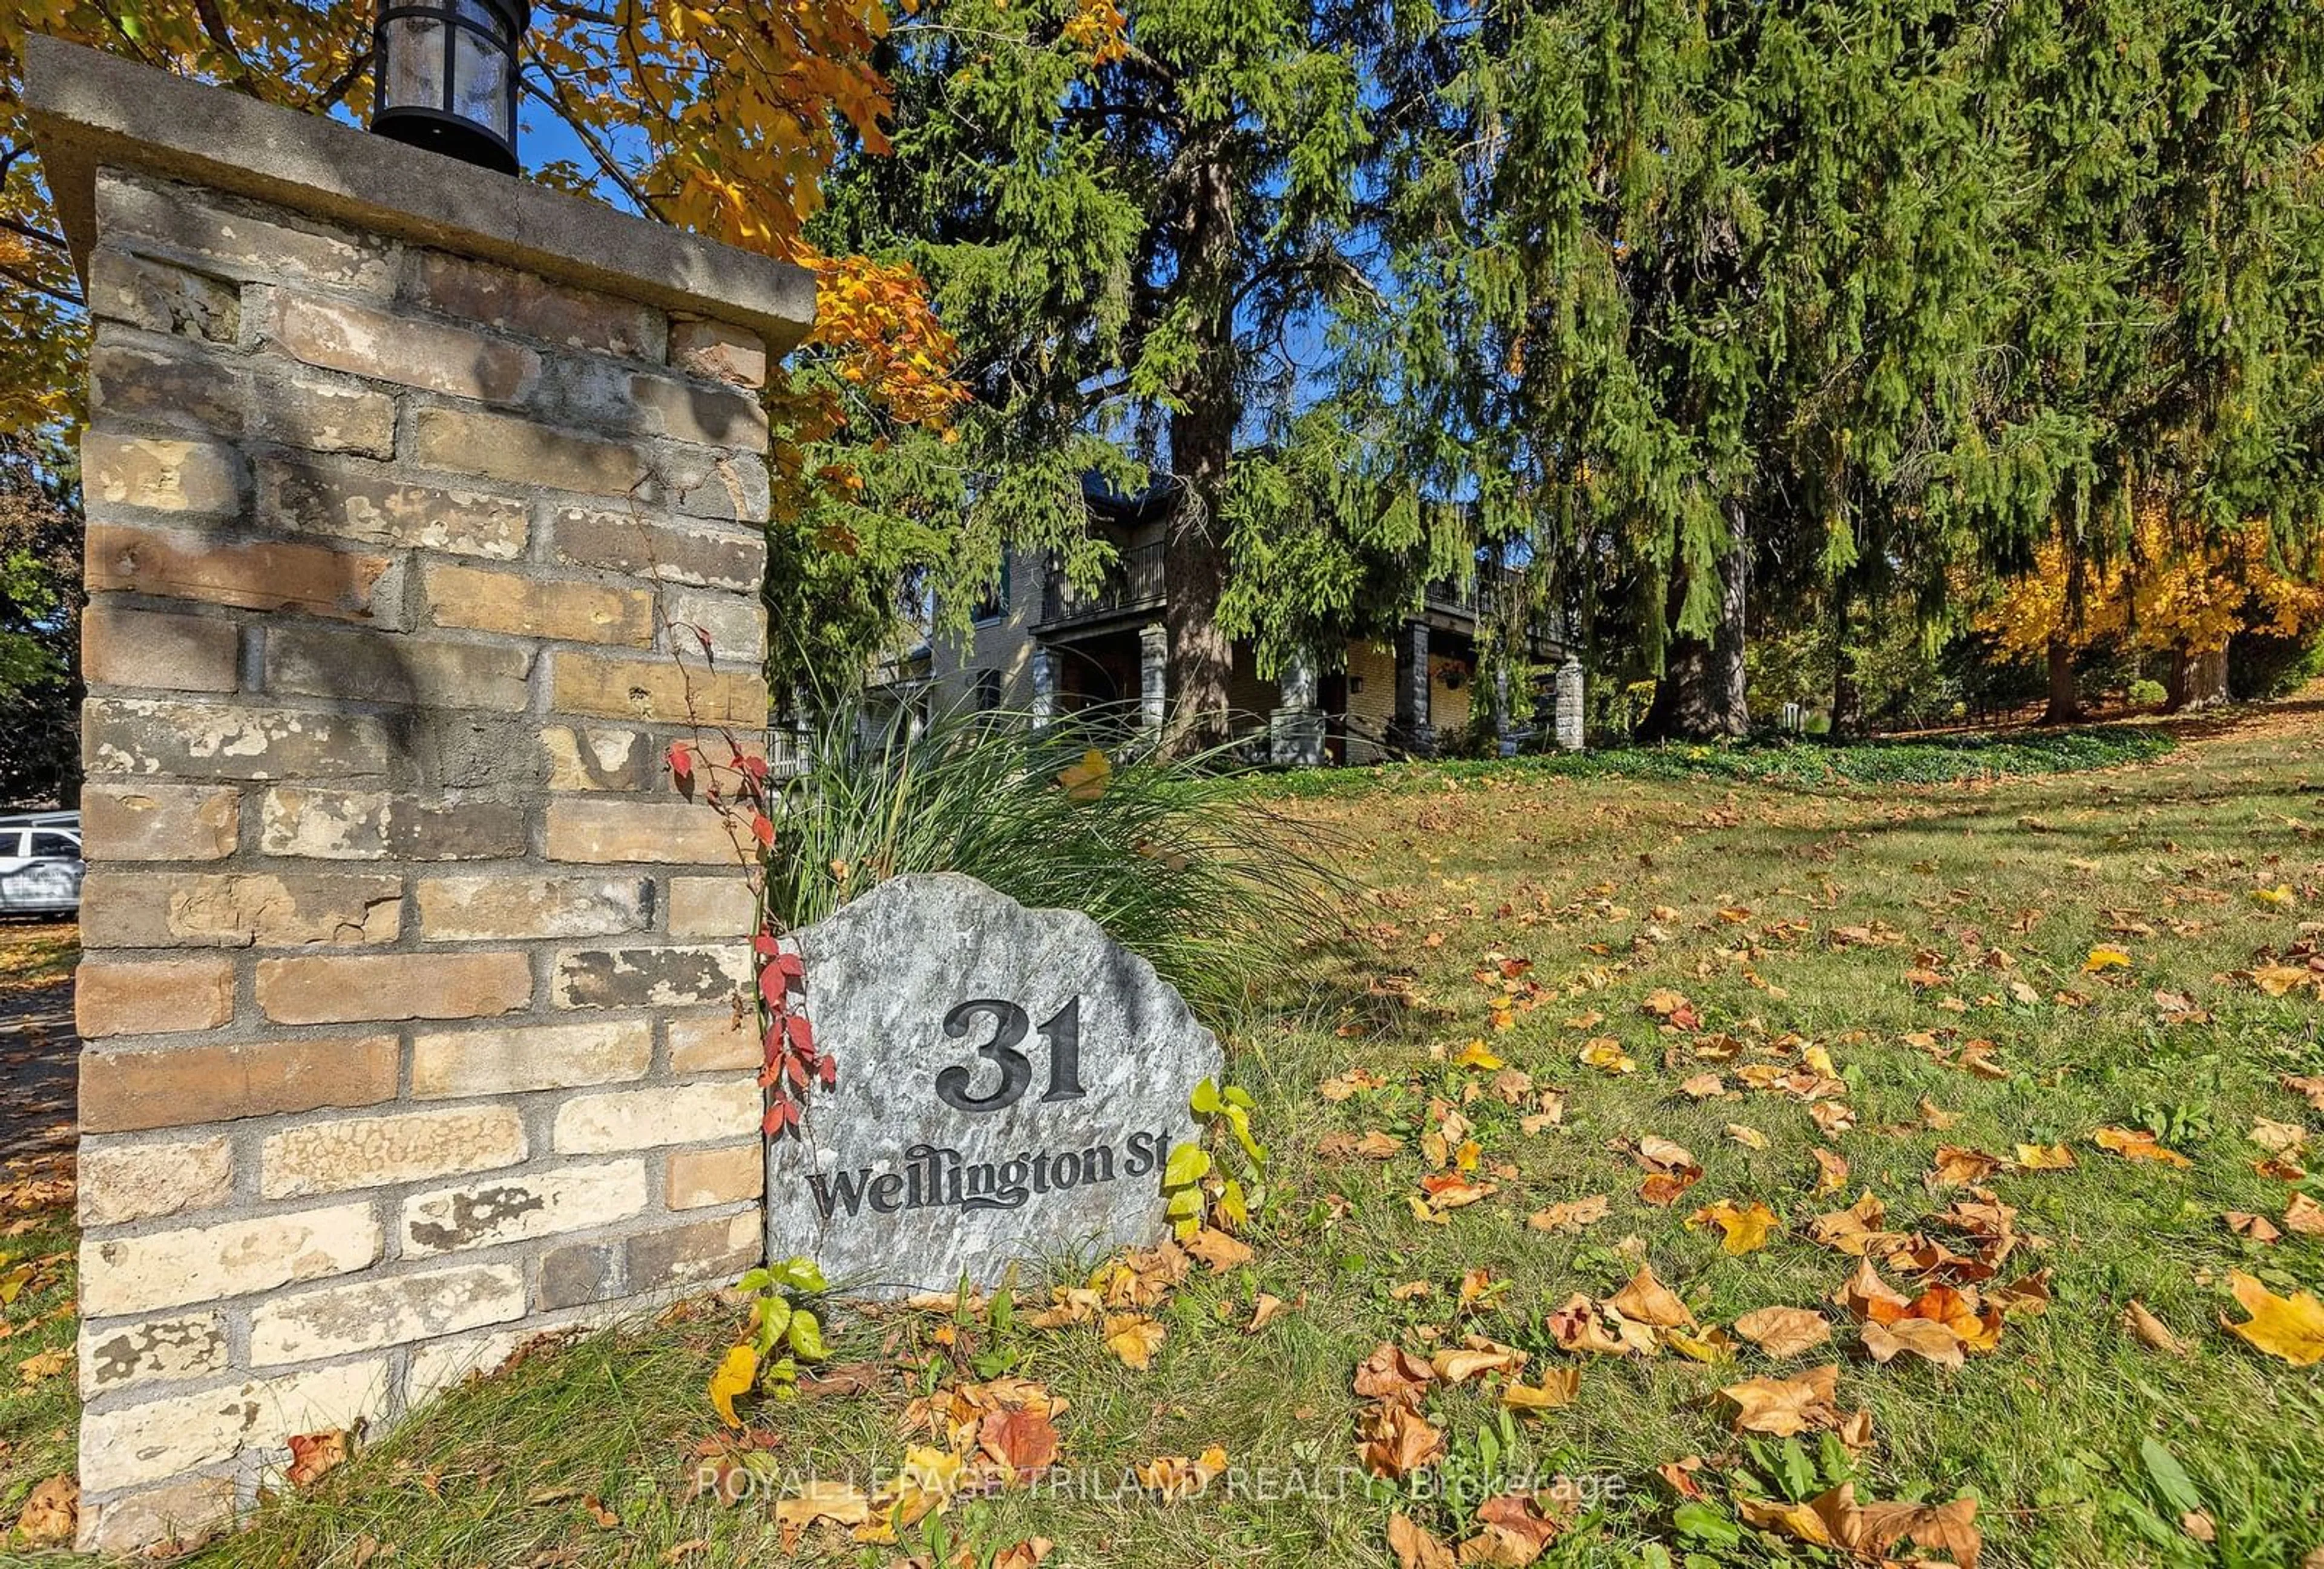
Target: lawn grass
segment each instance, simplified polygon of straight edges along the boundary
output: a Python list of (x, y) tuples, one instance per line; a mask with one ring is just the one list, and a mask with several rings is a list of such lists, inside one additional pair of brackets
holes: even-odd
[[(78, 1405), (72, 1356), (77, 1327), (75, 1310), (75, 1228), (69, 1155), (0, 1158), (0, 1521), (14, 1522), (34, 1487), (46, 1479), (73, 1471)], [(11, 1533), (0, 1531), (0, 1558), (11, 1545)]]
[(70, 920), (0, 918), (0, 997), (36, 990), (69, 981), (78, 958), (78, 927)]
[[(1379, 771), (1319, 796), (1277, 788), (1293, 812), (1350, 849), (1349, 938), (1232, 1030), (1233, 1069), (1275, 1153), (1251, 1266), (1192, 1276), (1158, 1313), (1169, 1334), (1146, 1372), (1126, 1369), (1086, 1326), (1051, 1331), (906, 1312), (835, 1324), (835, 1362), (869, 1366), (867, 1391), (745, 1407), (774, 1470), (870, 1482), (897, 1468), (909, 1398), (1006, 1367), (1071, 1402), (1058, 1425), (1083, 1496), (1019, 1489), (937, 1516), (941, 1540), (872, 1549), (819, 1526), (795, 1545), (802, 1562), (889, 1564), (901, 1552), (1054, 1538), (1061, 1564), (1392, 1564), (1385, 1529), (1397, 1509), (1449, 1540), (1470, 1534), (1469, 1505), (1517, 1472), (1602, 1479), (1601, 1493), (1539, 1562), (1568, 1565), (1833, 1562), (1775, 1535), (1734, 1528), (1731, 1496), (1816, 1491), (1837, 1473), (1731, 1434), (1714, 1391), (1739, 1379), (1839, 1361), (1840, 1407), (1871, 1412), (1874, 1441), (1847, 1465), (1861, 1498), (1978, 1500), (1986, 1565), (2292, 1564), (2324, 1541), (2324, 1371), (2267, 1359), (2219, 1328), (2228, 1270), (2250, 1270), (2281, 1293), (2324, 1287), (2324, 1243), (2290, 1232), (2267, 1247), (2230, 1232), (2224, 1211), (2282, 1219), (2295, 1185), (2255, 1170), (2254, 1118), (2324, 1127), (2279, 1075), (2324, 1074), (2315, 998), (2264, 996), (2240, 971), (2293, 948), (2324, 909), (2317, 783), (2324, 775), (2324, 716), (2291, 704), (2207, 727), (2167, 752), (2061, 773), (1828, 789), (1690, 768), (1651, 778), (1521, 763)], [(783, 1558), (787, 1543), (763, 1494), (729, 1508), (687, 1490), (719, 1426), (701, 1391), (735, 1317), (715, 1306), (539, 1355), (450, 1396), (196, 1559), (204, 1565), (724, 1564)], [(1957, 1369), (1866, 1360), (1839, 1313), (1833, 1346), (1780, 1364), (1748, 1346), (1729, 1363), (1564, 1355), (1544, 1317), (1575, 1292), (1609, 1296), (1646, 1262), (1709, 1324), (1771, 1304), (1820, 1307), (1856, 1263), (1805, 1237), (1807, 1220), (1870, 1188), (1903, 1232), (1963, 1195), (1925, 1185), (1939, 1143), (1994, 1152), (2063, 1141), (2073, 1169), (1997, 1173), (1986, 1183), (2043, 1244), (2009, 1261), (2052, 1270), (2049, 1310), (2007, 1320), (1996, 1348)], [(1379, 1344), (1476, 1331), (1582, 1374), (1573, 1405), (1517, 1428), (1471, 1387), (1430, 1397), (1452, 1455), (1420, 1482), (1355, 1483), (1353, 1369)], [(1707, 1033), (1761, 1044), (1794, 1032), (1834, 1059), (1856, 1125), (1825, 1139), (1802, 1103), (1771, 1093), (1698, 1103), (1677, 1086), (1705, 1069), (1697, 1032), (1665, 1027), (1642, 1006), (1657, 989), (1684, 993)], [(1431, 1224), (1413, 1212), (1434, 1100), (1462, 1105), (1499, 1191)], [(1480, 1037), (1507, 1064), (1565, 1092), (1563, 1121), (1534, 1134), (1450, 1056)], [(1130, 1466), (1220, 1444), (1244, 1477), (1176, 1504), (1111, 1485)], [(1655, 1134), (1692, 1149), (1704, 1176), (1670, 1208), (1642, 1202), (1637, 1165), (1613, 1143)], [(1723, 1198), (1765, 1201), (1787, 1224), (1767, 1247), (1733, 1258), (1686, 1215)], [(2189, 1168), (2130, 1163), (2089, 1143), (2097, 1128), (2161, 1126)], [(1530, 1231), (1525, 1217), (1552, 1202), (1600, 1195), (1610, 1214), (1578, 1234)], [(1940, 1064), (1906, 1036), (1991, 1040), (1999, 1078)], [(2145, 1348), (2121, 1324), (2135, 1297), (2190, 1346), (2183, 1359)], [(1392, 1160), (1325, 1159), (1324, 1138), (1379, 1131), (1406, 1140)], [(1504, 960), (1523, 957), (1541, 994), (1494, 1028)], [(1706, 1500), (1684, 1511), (1655, 1468), (1694, 1455)], [(1577, 1060), (1583, 1039), (1616, 1036), (1637, 1071), (1609, 1075)], [(1850, 1163), (1845, 1194), (1813, 1195), (1819, 1145)], [(1508, 1285), (1456, 1317), (1457, 1282), (1474, 1268)], [(2163, 1024), (2154, 993), (2185, 993), (2209, 1018)], [(1383, 1082), (1333, 1102), (1320, 1086), (1360, 1068)], [(1258, 1291), (1288, 1305), (1262, 1332), (1244, 1332)], [(1323, 1496), (1256, 1497), (1317, 1472)], [(2096, 946), (2119, 946), (2128, 967), (2085, 974)], [(1895, 940), (1834, 946), (1833, 928), (1860, 927)]]

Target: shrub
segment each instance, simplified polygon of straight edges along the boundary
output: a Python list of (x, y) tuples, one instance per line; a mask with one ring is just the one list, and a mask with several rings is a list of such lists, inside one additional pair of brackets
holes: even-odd
[(2127, 699), (2134, 706), (2150, 706), (2160, 705), (2167, 701), (2168, 694), (2163, 685), (2151, 678), (2140, 678), (2130, 682), (2127, 690)]
[(779, 784), (774, 841), (766, 856), (768, 914), (779, 928), (809, 925), (889, 876), (951, 871), (973, 876), (1030, 907), (1080, 909), (1207, 1011), (1234, 1005), (1279, 969), (1306, 939), (1335, 928), (1337, 879), (1296, 844), (1292, 827), (1223, 771), (1224, 752), (1169, 759), (1118, 712), (1088, 713), (1035, 729), (1024, 715), (959, 712), (919, 725), (904, 714), (879, 717), (848, 703), (817, 723), (806, 771)]

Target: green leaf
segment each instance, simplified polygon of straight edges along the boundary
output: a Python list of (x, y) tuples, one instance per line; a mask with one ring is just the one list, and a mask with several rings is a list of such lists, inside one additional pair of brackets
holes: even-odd
[(1243, 1187), (1238, 1180), (1230, 1177), (1224, 1184), (1219, 1198), (1219, 1206), (1222, 1216), (1231, 1230), (1240, 1230), (1249, 1223), (1250, 1210)]
[(1167, 1188), (1177, 1188), (1196, 1183), (1212, 1170), (1212, 1159), (1200, 1146), (1191, 1143), (1183, 1143), (1173, 1149), (1168, 1155), (1162, 1185)]
[(821, 1336), (819, 1322), (812, 1312), (801, 1309), (792, 1315), (784, 1337), (792, 1352), (802, 1360), (812, 1362), (825, 1360), (829, 1353)]
[(1743, 1538), (1740, 1527), (1711, 1506), (1698, 1500), (1691, 1500), (1680, 1505), (1674, 1513), (1673, 1523), (1682, 1535), (1715, 1548), (1734, 1548), (1740, 1546)]
[(1256, 1142), (1250, 1131), (1248, 1112), (1239, 1106), (1228, 1106), (1224, 1113), (1235, 1138), (1253, 1161), (1263, 1165), (1268, 1158), (1265, 1149)]
[(826, 1278), (815, 1261), (804, 1256), (794, 1256), (772, 1271), (774, 1279), (783, 1289), (808, 1294), (821, 1294), (828, 1289)]
[(770, 1269), (761, 1267), (746, 1271), (736, 1283), (735, 1289), (747, 1294), (753, 1294), (765, 1290), (772, 1284), (773, 1277)]
[(1816, 1467), (1797, 1438), (1787, 1438), (1775, 1457), (1777, 1476), (1787, 1499), (1794, 1501), (1804, 1500), (1818, 1492)]
[(2204, 1506), (2202, 1496), (2193, 1481), (2168, 1448), (2158, 1440), (2148, 1436), (2140, 1442), (2140, 1454), (2147, 1474), (2165, 1503), (2181, 1514), (2201, 1510)]
[(1223, 1093), (1225, 1102), (1250, 1111), (1256, 1109), (1255, 1101), (1249, 1092), (1238, 1086), (1228, 1086)]
[(1172, 1194), (1166, 1207), (1166, 1214), (1171, 1220), (1182, 1222), (1189, 1218), (1199, 1218), (1203, 1205), (1202, 1195), (1198, 1189), (1189, 1186)]
[(1210, 1116), (1217, 1114), (1222, 1106), (1219, 1088), (1212, 1078), (1205, 1077), (1195, 1087), (1190, 1095), (1189, 1103), (1191, 1110), (1199, 1116)]

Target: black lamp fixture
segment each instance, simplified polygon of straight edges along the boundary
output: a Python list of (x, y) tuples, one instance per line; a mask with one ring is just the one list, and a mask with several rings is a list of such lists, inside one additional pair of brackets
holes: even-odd
[(530, 21), (530, 0), (386, 0), (378, 13), (374, 32), (375, 98), (371, 128), (376, 134), (508, 174), (516, 174), (516, 103), (519, 92), (519, 43)]

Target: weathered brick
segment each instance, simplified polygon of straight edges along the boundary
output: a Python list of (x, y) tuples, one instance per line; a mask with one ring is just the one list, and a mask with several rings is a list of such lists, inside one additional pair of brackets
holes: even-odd
[(550, 706), (559, 712), (670, 725), (735, 725), (763, 728), (770, 708), (765, 681), (755, 669), (714, 670), (681, 663), (669, 656), (625, 657), (559, 648), (549, 652)]
[(80, 799), (85, 844), (92, 861), (211, 861), (231, 854), (236, 846), (240, 794), (235, 788), (92, 781), (84, 785)]
[(653, 462), (661, 490), (676, 511), (690, 516), (750, 524), (766, 522), (770, 503), (770, 478), (766, 460), (755, 453), (664, 441), (656, 448)]
[(412, 1348), (409, 1354), (403, 1393), (404, 1409), (411, 1411), (473, 1378), (488, 1377), (505, 1365), (518, 1351), (544, 1332), (521, 1323), (514, 1326), (432, 1341)]
[(752, 1211), (628, 1238), (624, 1241), (626, 1288), (635, 1294), (682, 1284), (731, 1277), (759, 1261), (766, 1246), (758, 1213)]
[(549, 789), (555, 791), (641, 791), (656, 788), (663, 780), (665, 751), (655, 739), (638, 731), (596, 726), (580, 728), (545, 725), (540, 734), (549, 772)]
[(677, 318), (670, 322), (669, 363), (690, 374), (753, 389), (765, 385), (768, 358), (763, 338), (748, 329), (706, 318)]
[(225, 1202), (230, 1195), (233, 1168), (230, 1145), (224, 1134), (185, 1140), (116, 1142), (83, 1141), (77, 1164), (78, 1219), (84, 1228), (107, 1226), (208, 1208)]
[(315, 789), (285, 786), (268, 789), (261, 804), (261, 847), (266, 854), (345, 860), (398, 859), (429, 861), (505, 858), (523, 854), (528, 817), (523, 808), (496, 800), (427, 800), (390, 792)]
[(357, 1281), (269, 1300), (257, 1305), (251, 1313), (250, 1357), (254, 1365), (263, 1367), (309, 1361), (402, 1343), (521, 1317), (526, 1305), (521, 1269), (515, 1264), (475, 1264), (444, 1269)]
[(529, 648), (505, 643), (475, 643), (285, 625), (272, 630), (266, 641), (263, 679), (270, 693), (357, 699), (383, 703), (515, 712), (527, 706), (532, 653)]
[(655, 623), (650, 592), (585, 581), (541, 579), (515, 573), (483, 570), (432, 560), (422, 568), (422, 595), (429, 620), (436, 625), (468, 628), (545, 639), (645, 647), (652, 642)]
[(122, 1035), (177, 1033), (214, 1029), (231, 1020), (234, 1006), (232, 962), (222, 955), (136, 962), (86, 961), (78, 968), (76, 984), (76, 1028), (80, 1036), (94, 1038)]
[(250, 207), (223, 201), (193, 187), (100, 170), (97, 184), (97, 230), (119, 243), (148, 242), (211, 263), (212, 269), (229, 278), (264, 281), (285, 279), (328, 284), (384, 296), (393, 284), (392, 249), (382, 242), (301, 219), (287, 221), (256, 216)]
[(217, 1300), (366, 1269), (380, 1258), (383, 1236), (369, 1204), (355, 1204), (295, 1213), (274, 1213), (199, 1226), (123, 1237), (84, 1239), (80, 1251), (79, 1307), (85, 1319), (99, 1319)]
[(521, 556), (529, 532), (524, 497), (459, 484), (434, 485), (405, 482), (366, 468), (261, 459), (256, 469), (259, 519), (270, 528), (287, 532), (325, 536), (385, 547), (411, 547), (499, 560)]
[(552, 1142), (559, 1154), (620, 1154), (662, 1146), (738, 1139), (756, 1132), (763, 1112), (763, 1093), (749, 1078), (598, 1093), (576, 1096), (558, 1107)]
[(667, 1158), (666, 1183), (667, 1204), (672, 1210), (698, 1208), (757, 1198), (764, 1192), (766, 1150), (762, 1140), (711, 1150), (672, 1151)]
[(707, 805), (553, 798), (547, 813), (547, 853), (549, 860), (576, 863), (742, 863), (742, 855), (724, 818)]
[(549, 429), (530, 420), (461, 409), (429, 408), (419, 411), (414, 422), (413, 460), (422, 466), (502, 481), (605, 495), (627, 495), (650, 481), (650, 468), (646, 454), (635, 445)]
[(230, 540), (205, 535), (93, 521), (87, 532), (86, 577), (90, 591), (124, 590), (260, 610), (293, 610), (346, 621), (371, 619), (392, 561), (383, 555), (336, 551), (311, 545), (269, 540)]
[(244, 1452), (281, 1446), (292, 1435), (344, 1428), (385, 1407), (389, 1366), (376, 1359), (292, 1372), (83, 1415), (80, 1484), (88, 1495), (167, 1478), (233, 1458)]
[(659, 358), (666, 336), (665, 318), (659, 310), (612, 297), (551, 283), (534, 274), (440, 252), (422, 251), (412, 254), (406, 274), (405, 298), (426, 308), (567, 347), (603, 352), (631, 358)]
[(628, 375), (626, 402), (649, 433), (665, 435), (685, 441), (758, 453), (767, 452), (770, 439), (767, 414), (754, 395), (726, 386), (640, 372)]
[(755, 669), (763, 662), (767, 642), (764, 605), (755, 596), (712, 590), (669, 589), (663, 590), (661, 619), (672, 627), (675, 645), (691, 651), (700, 647), (700, 638), (706, 636), (719, 663)]
[(88, 370), (90, 411), (99, 421), (140, 419), (234, 437), (244, 433), (253, 383), (247, 363), (218, 353), (150, 346), (107, 334), (91, 349)]
[(261, 1193), (267, 1199), (289, 1198), (437, 1178), (516, 1164), (527, 1158), (528, 1145), (521, 1121), (513, 1107), (475, 1105), (309, 1122), (267, 1135), (261, 1151)]
[(240, 291), (235, 284), (189, 270), (137, 255), (113, 245), (101, 244), (89, 256), (88, 313), (95, 318), (228, 346), (237, 341), (240, 328)]
[(215, 442), (138, 437), (90, 429), (82, 434), (83, 494), (92, 504), (211, 515), (233, 515), (240, 511), (242, 459), (231, 448)]
[(755, 930), (757, 916), (756, 899), (749, 881), (741, 875), (711, 878), (673, 877), (669, 884), (668, 930), (671, 936), (727, 937), (744, 936)]
[(79, 1112), (84, 1132), (132, 1131), (191, 1126), (327, 1107), (360, 1107), (389, 1101), (396, 1095), (400, 1043), (393, 1034), (364, 1037), (179, 1045), (148, 1049), (83, 1053), (79, 1059)]
[(279, 293), (272, 336), (285, 352), (306, 364), (463, 398), (502, 403), (520, 400), (540, 377), (540, 357), (534, 350), (502, 338), (420, 318), (394, 315), (346, 300)]
[(224, 1371), (231, 1363), (225, 1325), (222, 1316), (210, 1311), (135, 1322), (83, 1334), (78, 1345), (81, 1393), (85, 1398), (137, 1383), (190, 1378)]
[(749, 989), (752, 976), (748, 947), (740, 942), (729, 946), (713, 946), (561, 949), (557, 955), (552, 991), (556, 1006), (568, 1009), (683, 1006), (715, 1002)]
[(122, 697), (91, 697), (83, 709), (83, 758), (90, 773), (254, 780), (288, 777), (348, 779), (382, 775), (388, 768), (391, 748), (385, 726), (374, 716)]
[(507, 1243), (607, 1224), (643, 1212), (648, 1203), (645, 1168), (642, 1160), (631, 1159), (601, 1164), (528, 1170), (410, 1197), (403, 1204), (401, 1231), (405, 1257), (420, 1257)]
[(650, 880), (630, 877), (457, 876), (424, 878), (419, 882), (420, 929), (422, 941), (466, 941), (610, 935), (643, 929), (650, 923), (653, 891)]
[(764, 575), (768, 550), (763, 537), (734, 531), (694, 528), (623, 512), (567, 507), (557, 512), (551, 521), (551, 545), (558, 558), (567, 563), (662, 581), (757, 594)]
[(400, 933), (401, 881), (398, 877), (319, 873), (207, 873), (115, 871), (100, 867), (88, 872), (83, 885), (82, 942), (88, 947), (355, 946), (392, 942)]
[(640, 1078), (650, 1069), (652, 1052), (651, 1026), (648, 1020), (631, 1020), (418, 1034), (413, 1048), (410, 1094), (419, 1099), (512, 1094), (544, 1089), (567, 1088)]
[(89, 602), (81, 622), (82, 671), (88, 683), (178, 691), (233, 692), (239, 684), (240, 627), (231, 620), (133, 608), (120, 604), (115, 595), (100, 595)]
[(680, 1077), (704, 1073), (760, 1068), (762, 1059), (762, 1048), (753, 1015), (747, 1011), (739, 1012), (730, 1007), (712, 1014), (670, 1019), (668, 1024), (670, 1073)]
[(551, 1249), (542, 1253), (537, 1309), (547, 1312), (610, 1300), (620, 1295), (621, 1247), (614, 1243), (587, 1242)]
[(231, 1522), (235, 1499), (235, 1481), (231, 1475), (191, 1476), (165, 1485), (102, 1499), (84, 1497), (76, 1546), (80, 1553), (125, 1556), (140, 1553), (176, 1554), (188, 1552), (223, 1531)]
[(130, 418), (300, 448), (314, 452), (386, 457), (393, 455), (394, 397), (351, 379), (301, 370), (254, 369), (250, 362), (153, 340), (126, 341), (113, 334), (91, 353), (91, 407), (103, 420)]
[(438, 953), (433, 954), (292, 957), (261, 960), (256, 968), (256, 994), (261, 1010), (276, 1023), (318, 1023), (372, 1020), (484, 1018), (519, 1011), (530, 1004), (531, 975), (526, 956), (517, 953)]

